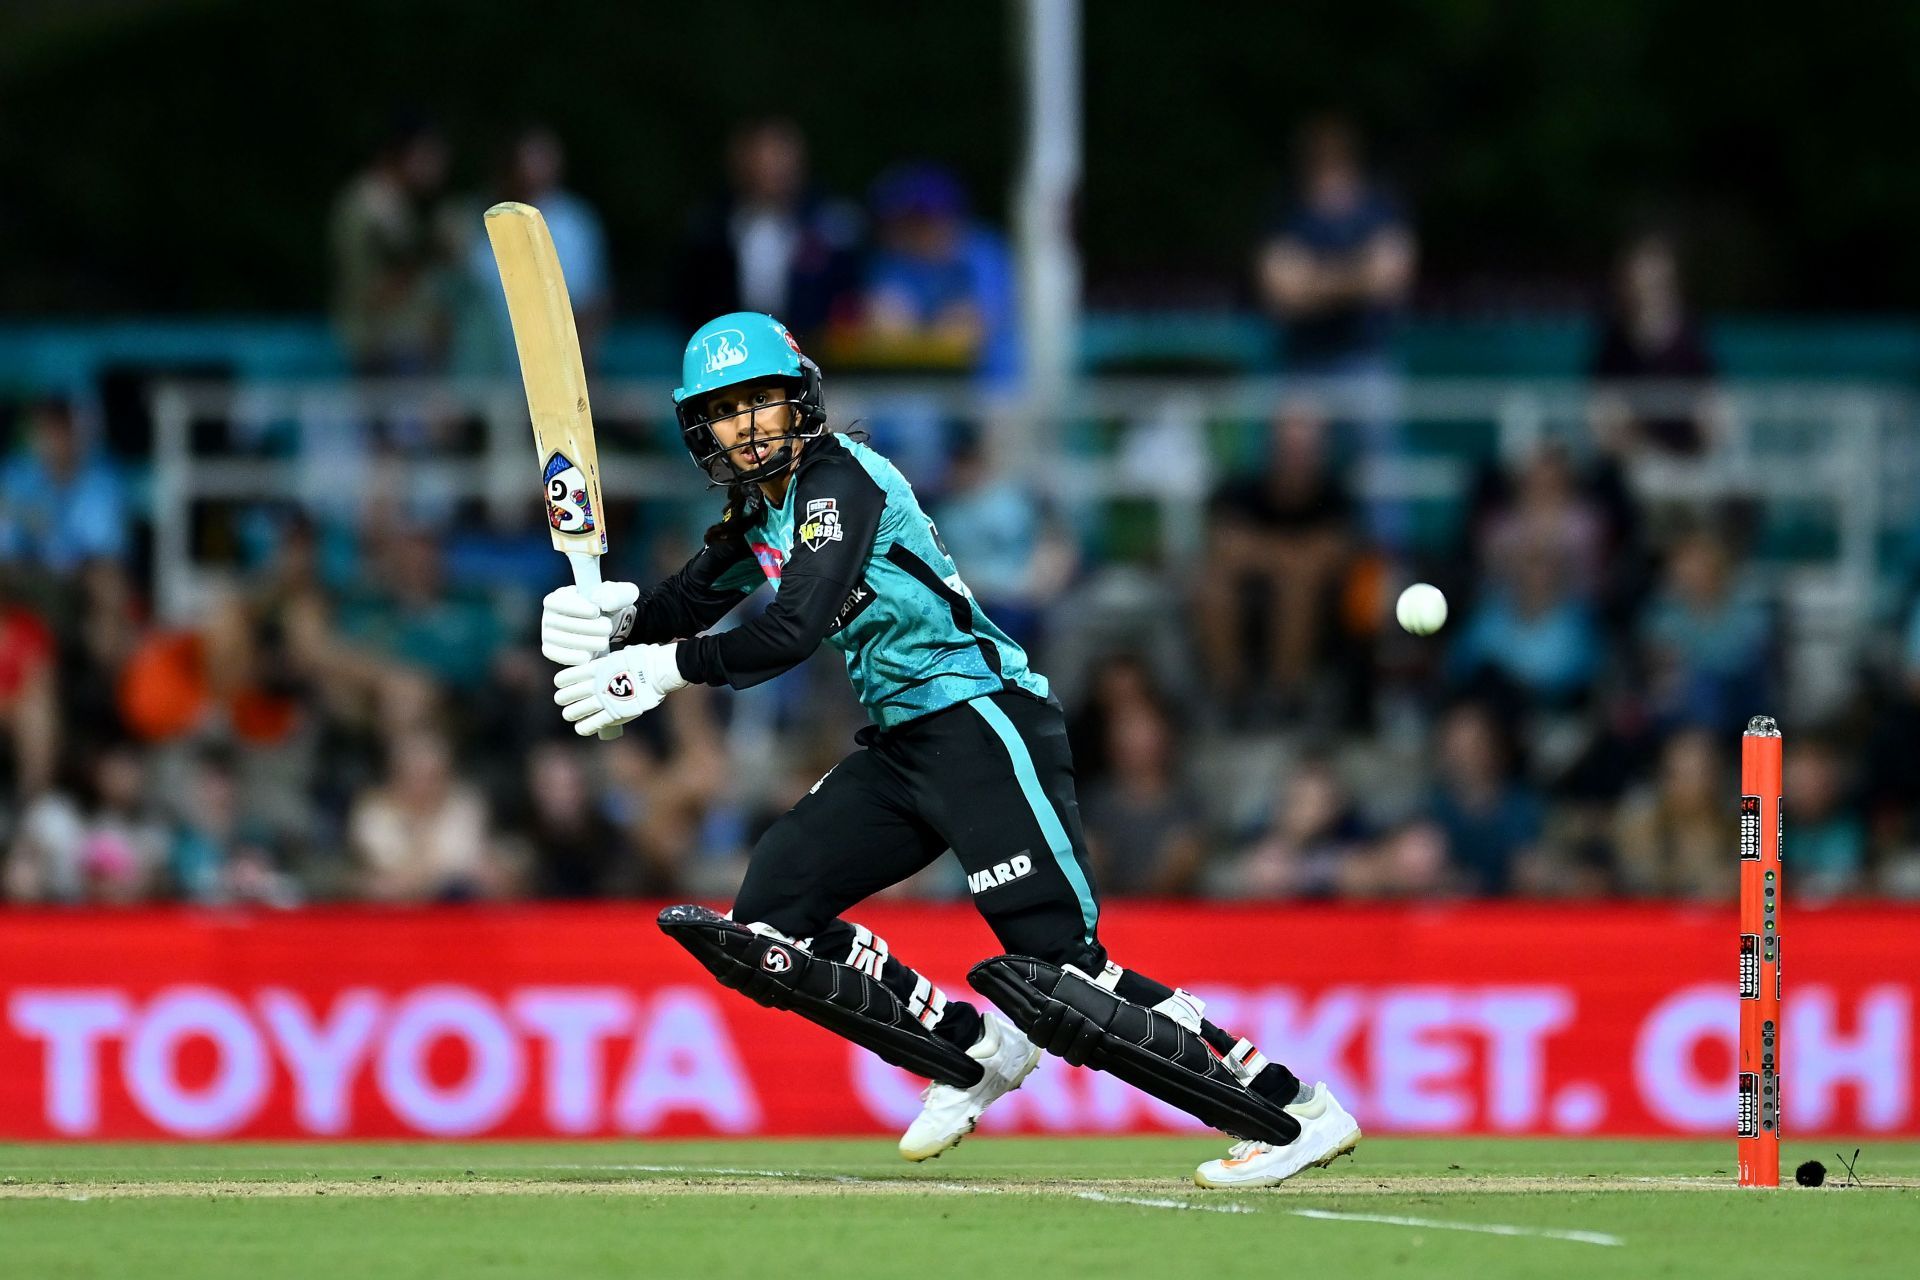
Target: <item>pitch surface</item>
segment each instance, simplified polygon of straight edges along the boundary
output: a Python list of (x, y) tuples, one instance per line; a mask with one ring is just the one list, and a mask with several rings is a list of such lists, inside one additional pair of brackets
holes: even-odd
[[(1441, 1276), (1606, 1275), (1899, 1274), (1920, 1250), (1920, 1143), (1790, 1142), (1787, 1162), (1824, 1157), (1836, 1179), (1823, 1188), (1744, 1193), (1731, 1187), (1731, 1143), (1493, 1140), (1367, 1140), (1356, 1159), (1269, 1192), (1199, 1192), (1185, 1178), (1217, 1145), (1189, 1139), (975, 1139), (929, 1166), (903, 1165), (884, 1141), (0, 1146), (0, 1228), (12, 1274), (37, 1277), (248, 1277), (371, 1275), (386, 1277), (703, 1277), (805, 1269), (841, 1276), (977, 1277), (1011, 1270), (1036, 1277), (1235, 1275), (1321, 1265), (1369, 1275), (1403, 1267)], [(1849, 1187), (1832, 1154), (1858, 1145), (1863, 1186)]]

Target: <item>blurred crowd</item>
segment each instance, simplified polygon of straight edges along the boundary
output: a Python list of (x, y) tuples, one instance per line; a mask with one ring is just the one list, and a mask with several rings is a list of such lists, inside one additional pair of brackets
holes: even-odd
[[(826, 193), (810, 176), (805, 138), (790, 120), (769, 118), (743, 123), (728, 140), (724, 184), (691, 211), (674, 254), (670, 296), (674, 319), (688, 332), (718, 313), (746, 309), (776, 314), (831, 367), (840, 370), (891, 368), (966, 371), (1003, 381), (1019, 372), (1013, 261), (1004, 236), (974, 214), (963, 182), (945, 165), (907, 160), (876, 176), (863, 203)], [(574, 305), (584, 356), (591, 372), (614, 305), (608, 245), (594, 206), (565, 185), (566, 156), (560, 139), (548, 127), (528, 126), (502, 147), (489, 188), (475, 193), (451, 189), (449, 144), (428, 120), (404, 118), (338, 198), (331, 221), (335, 322), (353, 368), (362, 375), (497, 374), (511, 361), (511, 333), (479, 212), (502, 199), (532, 203), (545, 214)]]
[[(1200, 551), (1182, 564), (1123, 556), (1021, 474), (996, 465), (981, 432), (901, 412), (870, 425), (921, 489), (977, 598), (1055, 679), (1070, 719), (1085, 824), (1106, 894), (1252, 898), (1731, 896), (1739, 729), (1788, 697), (1779, 602), (1751, 556), (1752, 511), (1654, 504), (1635, 490), (1634, 467), (1649, 457), (1687, 466), (1721, 447), (1715, 361), (1685, 300), (1677, 242), (1653, 229), (1622, 245), (1597, 329), (1588, 438), (1483, 466), (1458, 534), (1437, 551), (1414, 537), (1408, 505), (1363, 482), (1406, 450), (1393, 336), (1418, 287), (1413, 211), (1369, 166), (1354, 129), (1330, 117), (1302, 129), (1294, 171), (1247, 275), (1294, 383), (1211, 494)], [(16, 406), (0, 486), (0, 896), (9, 902), (258, 904), (729, 894), (755, 836), (849, 749), (859, 718), (832, 654), (748, 694), (689, 688), (613, 743), (579, 743), (552, 711), (526, 573), (494, 574), (451, 529), (372, 495), (356, 506), (274, 507), (264, 537), (188, 619), (156, 618), (140, 459), (108, 456), (93, 406), (47, 399)], [(947, 168), (912, 161), (878, 175), (860, 202), (820, 188), (795, 125), (771, 118), (736, 131), (715, 194), (690, 211), (672, 288), (685, 328), (731, 308), (783, 316), (830, 372), (948, 369), (1003, 387), (1020, 372), (1009, 249)], [(341, 194), (331, 222), (335, 325), (357, 376), (489, 374), (511, 368), (511, 340), (477, 210), (500, 198), (539, 204), (553, 229), (590, 363), (614, 310), (607, 246), (591, 203), (567, 188), (561, 141), (542, 127), (510, 139), (487, 192), (449, 191), (447, 142), (426, 122), (405, 120)], [(1920, 893), (1920, 811), (1901, 764), (1920, 724), (1920, 608), (1879, 636), (1852, 702), (1821, 724), (1791, 729), (1786, 850), (1796, 898)], [(1447, 590), (1454, 617), (1437, 637), (1415, 640), (1392, 627), (1393, 595), (1417, 577)], [(612, 571), (643, 580), (674, 569), (693, 543), (668, 529)], [(938, 865), (899, 893), (963, 896), (956, 869)], [(1650, 379), (1681, 395), (1636, 396)]]

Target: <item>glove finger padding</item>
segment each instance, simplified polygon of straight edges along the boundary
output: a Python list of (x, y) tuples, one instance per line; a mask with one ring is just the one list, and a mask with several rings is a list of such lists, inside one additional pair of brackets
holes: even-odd
[(590, 620), (553, 616), (542, 619), (541, 632), (543, 640), (556, 639), (566, 642), (597, 645), (604, 651), (608, 645), (613, 629), (611, 621), (600, 616)]
[(603, 640), (614, 630), (612, 620), (598, 613), (589, 618), (557, 613), (542, 614), (542, 634), (593, 637)]
[(643, 688), (630, 699), (623, 699), (619, 710), (614, 709), (606, 698), (596, 698), (565, 709), (562, 714), (572, 718), (577, 707), (586, 717), (575, 724), (575, 732), (582, 736), (590, 736), (604, 729), (626, 723), (659, 706), (662, 699), (657, 693)]
[(543, 615), (562, 615), (581, 619), (601, 617), (603, 609), (576, 586), (569, 585), (550, 592), (542, 600)]
[(609, 581), (601, 584), (593, 593), (592, 602), (600, 613), (612, 614), (634, 605), (638, 599), (639, 590), (636, 583), (624, 581)]
[(592, 698), (600, 692), (599, 682), (588, 664), (565, 669), (556, 676), (556, 690), (553, 702), (563, 707)]
[(602, 655), (605, 651), (604, 647), (596, 649), (580, 648), (566, 643), (553, 640), (544, 640), (541, 649), (542, 656), (550, 661), (563, 666), (575, 666), (589, 662)]
[(549, 616), (543, 620), (541, 635), (543, 656), (564, 666), (577, 666), (591, 661), (607, 652), (610, 648), (612, 623), (603, 617), (597, 615), (592, 619)]

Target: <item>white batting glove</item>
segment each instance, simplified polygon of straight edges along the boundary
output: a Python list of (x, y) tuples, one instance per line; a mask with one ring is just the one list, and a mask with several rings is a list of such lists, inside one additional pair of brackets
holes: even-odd
[(665, 695), (688, 684), (679, 671), (673, 643), (629, 646), (582, 664), (565, 668), (555, 675), (555, 701), (581, 737), (591, 736), (608, 727), (623, 725), (659, 705)]
[(570, 584), (544, 596), (541, 620), (541, 655), (563, 666), (579, 666), (605, 654), (632, 630), (639, 587), (632, 582), (604, 582), (590, 594)]

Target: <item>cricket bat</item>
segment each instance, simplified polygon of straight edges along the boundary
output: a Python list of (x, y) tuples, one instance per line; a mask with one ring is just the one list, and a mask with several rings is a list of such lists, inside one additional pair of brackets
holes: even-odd
[[(484, 221), (505, 294), (521, 370), (544, 489), (552, 546), (567, 555), (577, 587), (589, 593), (602, 583), (599, 559), (607, 550), (596, 443), (581, 352), (569, 294), (546, 221), (537, 207), (506, 201), (487, 209)], [(616, 725), (599, 733), (603, 740), (621, 736)]]

